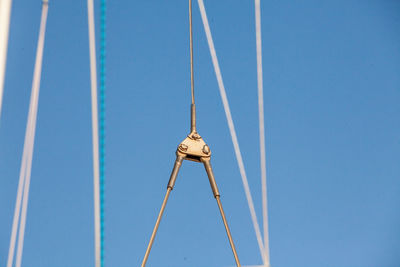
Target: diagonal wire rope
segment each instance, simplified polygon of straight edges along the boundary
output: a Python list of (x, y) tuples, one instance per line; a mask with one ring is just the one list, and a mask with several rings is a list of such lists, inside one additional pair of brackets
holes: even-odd
[(8, 257), (7, 263), (7, 267), (12, 267), (14, 258), (16, 241), (18, 228), (20, 220), (21, 206), (25, 184), (26, 176), (26, 172), (27, 158), (30, 151), (30, 145), (32, 129), (32, 118), (33, 114), (32, 110), (33, 106), (33, 91), (31, 97), (27, 123), (24, 143), (23, 154), (21, 164), (17, 194), (16, 205), (15, 205), (13, 221), (10, 241)]
[(223, 103), (224, 109), (228, 124), (234, 148), (236, 157), (240, 172), (246, 197), (248, 204), (253, 225), (256, 234), (257, 240), (261, 255), (264, 262), (264, 247), (262, 239), (261, 233), (256, 214), (252, 197), (247, 178), (241, 153), (232, 117), (221, 73), (213, 41), (203, 0), (198, 0), (201, 16), (206, 34), (207, 39), (211, 56), (218, 84), (221, 97)]
[(7, 267), (12, 267), (14, 258), (15, 248), (16, 241), (18, 228), (20, 220), (19, 221), (20, 216), (22, 199), (25, 185), (26, 174), (26, 170), (27, 158), (29, 153), (32, 128), (32, 119), (33, 111), (32, 113), (33, 103), (33, 97), (32, 91), (31, 97), (27, 123), (24, 143), (23, 154), (21, 164), (17, 194), (16, 205), (15, 205), (13, 221), (10, 241), (8, 257), (7, 263)]
[[(20, 267), (21, 265), (24, 240), (29, 193), (31, 173), (32, 161), (36, 126), (37, 116), (37, 112), (39, 97), (41, 71), (42, 67), (43, 53), (46, 26), (48, 9), (48, 2), (43, 0), (40, 29), (38, 43), (32, 88), (27, 127), (25, 137), (23, 155), (21, 165), (20, 175), (17, 194), (17, 198), (13, 222), (12, 231), (8, 256), (7, 267), (11, 267), (13, 265), (13, 261), (18, 225), (20, 221), (18, 236), (18, 244), (16, 258), (16, 267)], [(20, 216), (21, 220), (19, 221)]]
[(266, 267), (270, 267), (269, 250), (269, 244), (268, 221), (267, 191), (266, 157), (265, 144), (265, 136), (264, 113), (263, 86), (262, 56), (262, 49), (261, 26), (261, 15), (260, 0), (255, 0), (255, 14), (256, 36), (257, 67), (257, 74), (258, 96), (259, 118), (260, 159), (261, 175), (262, 197), (263, 219), (264, 243), (264, 263)]
[(16, 258), (16, 267), (21, 267), (24, 238), (29, 194), (33, 153), (34, 145), (34, 141), (36, 129), (37, 113), (39, 97), (40, 83), (41, 74), (42, 70), (43, 54), (44, 45), (48, 11), (48, 0), (42, 0), (42, 16), (41, 20), (39, 37), (36, 60), (35, 66), (33, 83), (32, 87), (33, 95), (33, 117), (31, 123), (31, 136), (29, 152), (27, 156), (25, 186), (23, 196), (22, 208), (21, 213), (21, 219), (18, 237), (18, 244)]
[(97, 81), (96, 58), (95, 35), (94, 12), (94, 5), (93, 0), (87, 0), (88, 8), (88, 25), (89, 41), (90, 63), (91, 92), (92, 120), (92, 131), (93, 153), (93, 170), (94, 180), (93, 178), (94, 186), (94, 204), (95, 248), (95, 267), (101, 267), (101, 237), (100, 200), (100, 193), (99, 160), (99, 137), (98, 124)]

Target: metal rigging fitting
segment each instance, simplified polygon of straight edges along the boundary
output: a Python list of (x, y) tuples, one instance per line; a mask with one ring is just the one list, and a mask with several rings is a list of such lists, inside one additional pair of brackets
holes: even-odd
[(211, 151), (200, 135), (196, 132), (191, 132), (179, 145), (176, 151), (176, 160), (169, 180), (165, 197), (155, 225), (141, 266), (145, 267), (147, 260), (159, 226), (165, 207), (171, 191), (173, 190), (183, 160), (188, 160), (196, 162), (200, 162), (204, 165), (209, 181), (213, 194), (217, 202), (225, 228), (235, 260), (237, 267), (241, 267), (238, 257), (223, 209), (220, 199), (220, 194), (218, 189), (210, 162), (211, 156)]
[(202, 138), (196, 131), (196, 114), (195, 110), (194, 87), (193, 62), (193, 49), (192, 26), (192, 6), (191, 4), (192, 0), (189, 0), (189, 13), (190, 35), (190, 59), (191, 81), (191, 96), (192, 100), (191, 105), (191, 129), (190, 133), (179, 145), (176, 151), (176, 160), (168, 183), (166, 195), (165, 196), (155, 225), (142, 263), (141, 267), (145, 267), (156, 234), (167, 202), (171, 191), (173, 190), (183, 160), (188, 160), (196, 162), (203, 163), (208, 177), (213, 194), (217, 202), (224, 225), (236, 263), (237, 267), (241, 267), (238, 257), (228, 225), (223, 208), (221, 203), (219, 190), (218, 189), (210, 162), (211, 156), (211, 151), (209, 147)]

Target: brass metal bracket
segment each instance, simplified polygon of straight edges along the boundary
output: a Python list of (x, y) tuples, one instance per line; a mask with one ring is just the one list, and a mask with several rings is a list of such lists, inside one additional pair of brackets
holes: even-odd
[(202, 138), (197, 132), (192, 132), (180, 143), (177, 149), (176, 153), (180, 156), (187, 160), (189, 160), (197, 162), (202, 162), (201, 158), (210, 158), (211, 156), (211, 151), (209, 147)]

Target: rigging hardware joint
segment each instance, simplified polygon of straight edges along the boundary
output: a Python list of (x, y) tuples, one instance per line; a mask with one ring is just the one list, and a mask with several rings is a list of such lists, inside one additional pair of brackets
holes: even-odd
[(176, 152), (177, 154), (185, 159), (197, 162), (202, 162), (201, 158), (210, 158), (211, 156), (211, 151), (209, 147), (202, 138), (197, 132), (191, 132), (179, 145)]

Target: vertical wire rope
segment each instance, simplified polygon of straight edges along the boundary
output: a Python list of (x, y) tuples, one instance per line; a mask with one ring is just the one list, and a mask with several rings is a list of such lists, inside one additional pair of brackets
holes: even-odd
[(224, 109), (233, 144), (236, 157), (240, 172), (245, 193), (249, 208), (252, 221), (260, 251), (262, 257), (264, 262), (264, 247), (261, 234), (260, 228), (258, 222), (250, 189), (247, 178), (241, 153), (232, 117), (223, 81), (222, 76), (217, 57), (216, 52), (213, 41), (203, 0), (198, 0), (201, 15), (205, 31), (214, 68)]
[(89, 43), (90, 65), (91, 91), (91, 100), (92, 122), (92, 132), (93, 154), (93, 161), (94, 205), (94, 220), (95, 252), (95, 267), (101, 267), (101, 238), (100, 215), (100, 189), (99, 166), (99, 140), (98, 113), (97, 82), (96, 57), (95, 36), (94, 9), (94, 5), (93, 0), (87, 0), (88, 8), (88, 25)]
[(255, 0), (255, 14), (256, 36), (257, 67), (257, 74), (258, 96), (259, 118), (259, 131), (260, 153), (261, 180), (262, 192), (263, 225), (264, 237), (264, 266), (269, 267), (270, 266), (269, 251), (269, 244), (268, 221), (267, 191), (266, 157), (265, 142), (264, 108), (263, 85), (262, 56), (262, 49), (261, 26), (261, 15), (260, 0)]
[(192, 0), (188, 0), (189, 6), (189, 36), (190, 56), (190, 71), (191, 91), (191, 133), (195, 133), (196, 131), (196, 111), (195, 106), (194, 85), (194, 70), (193, 49), (193, 37), (192, 16)]
[(105, 220), (105, 165), (106, 125), (106, 119), (105, 115), (106, 109), (106, 0), (101, 0), (100, 27), (100, 77), (99, 108), (99, 141), (99, 150), (100, 154), (99, 156), (100, 172), (99, 170), (100, 180), (100, 249), (101, 267), (105, 266), (104, 265), (104, 250)]
[(4, 88), (4, 84), (6, 69), (7, 50), (8, 44), (9, 30), (10, 20), (11, 14), (12, 0), (1, 0), (0, 3), (0, 116), (1, 118), (2, 103)]
[(189, 0), (189, 20), (190, 38), (190, 65), (191, 83), (191, 104), (193, 105), (195, 104), (194, 91), (194, 70), (193, 63), (194, 65), (193, 58), (193, 38), (192, 19), (192, 0)]

